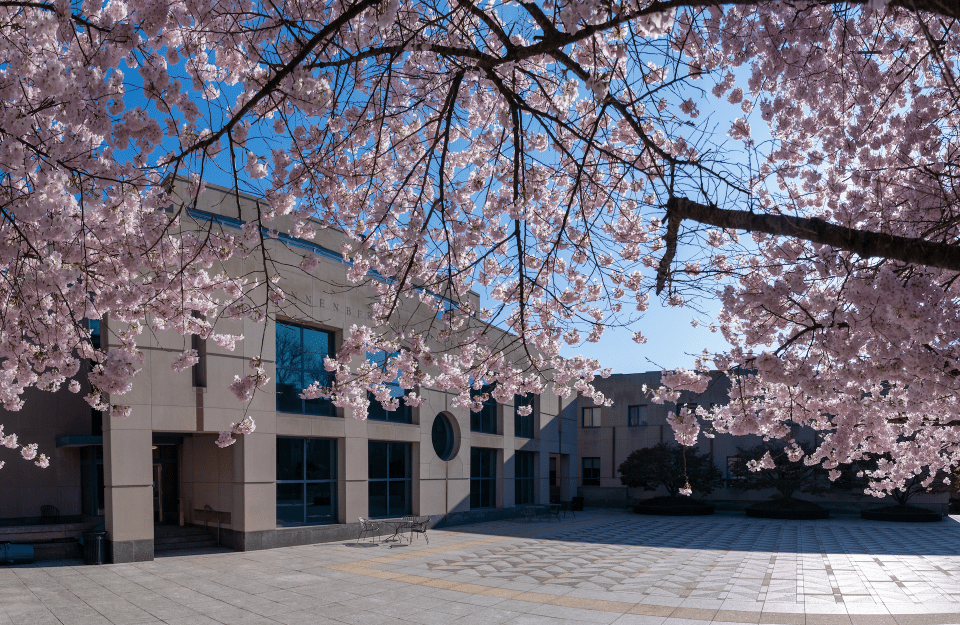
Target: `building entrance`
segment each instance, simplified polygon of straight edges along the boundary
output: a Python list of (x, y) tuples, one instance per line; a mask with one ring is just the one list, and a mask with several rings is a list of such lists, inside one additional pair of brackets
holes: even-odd
[(180, 525), (179, 496), (179, 468), (178, 464), (179, 450), (179, 445), (154, 445), (152, 450), (153, 458), (153, 506), (154, 524), (159, 525)]

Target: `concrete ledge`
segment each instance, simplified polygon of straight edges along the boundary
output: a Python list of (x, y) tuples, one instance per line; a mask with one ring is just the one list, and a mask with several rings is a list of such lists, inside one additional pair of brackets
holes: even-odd
[(441, 528), (485, 522), (518, 518), (519, 514), (519, 510), (515, 507), (510, 507), (506, 508), (470, 510), (466, 511), (452, 512), (445, 515), (439, 515), (431, 519), (430, 527)]
[(35, 561), (63, 560), (68, 559), (78, 559), (82, 558), (82, 550), (80, 544), (74, 540), (66, 542), (56, 542), (34, 543)]
[(0, 526), (0, 542), (26, 542), (73, 538), (79, 537), (83, 532), (91, 530), (101, 523), (88, 522), (90, 523), (72, 523), (12, 526)]
[[(248, 551), (353, 540), (357, 538), (359, 527), (358, 523), (289, 527), (249, 532), (243, 532), (226, 528), (221, 528), (221, 546), (240, 551)], [(449, 513), (445, 515), (431, 515), (430, 527), (439, 529), (460, 525), (517, 518), (518, 514), (516, 507), (475, 510)], [(391, 529), (381, 526), (381, 536), (386, 536), (392, 533)]]

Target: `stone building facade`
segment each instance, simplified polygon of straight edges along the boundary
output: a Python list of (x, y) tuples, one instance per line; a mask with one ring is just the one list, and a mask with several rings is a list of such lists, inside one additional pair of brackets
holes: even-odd
[[(368, 286), (349, 288), (337, 231), (321, 230), (314, 241), (268, 236), (267, 245), (288, 297), (272, 322), (218, 319), (215, 332), (245, 335), (234, 353), (200, 340), (201, 364), (180, 373), (170, 367), (179, 353), (191, 347), (191, 339), (167, 331), (143, 332), (138, 342), (147, 359), (130, 393), (110, 400), (133, 408), (129, 419), (101, 417), (78, 394), (29, 392), (21, 412), (0, 414), (0, 422), (51, 457), (51, 466), (44, 470), (12, 457), (0, 474), (0, 526), (37, 522), (41, 505), (57, 506), (61, 521), (105, 522), (112, 562), (153, 560), (156, 525), (220, 525), (221, 541), (240, 551), (355, 538), (358, 517), (431, 516), (431, 524), (455, 524), (510, 515), (514, 506), (575, 495), (576, 428), (573, 399), (562, 400), (549, 391), (532, 399), (533, 414), (525, 418), (516, 413), (514, 404), (488, 403), (482, 414), (452, 406), (453, 394), (428, 388), (418, 389), (425, 402), (418, 408), (386, 412), (374, 404), (366, 421), (323, 400), (302, 401), (297, 392), (322, 373), (322, 356), (334, 353), (351, 325), (365, 322), (372, 291)], [(197, 203), (183, 212), (183, 227), (236, 230), (255, 215), (257, 198), (242, 195), (239, 207), (232, 190), (209, 185)], [(253, 356), (261, 356), (270, 380), (246, 407), (228, 389), (236, 375), (245, 376)], [(218, 433), (246, 415), (254, 417), (257, 429), (223, 450), (213, 445)], [(297, 265), (305, 249), (318, 255), (322, 266), (310, 275), (283, 268)], [(231, 259), (222, 268), (231, 275), (244, 275), (245, 263), (263, 263), (261, 258)], [(108, 318), (98, 325), (102, 342), (108, 346), (117, 329)], [(505, 341), (511, 337), (491, 328), (491, 332)]]

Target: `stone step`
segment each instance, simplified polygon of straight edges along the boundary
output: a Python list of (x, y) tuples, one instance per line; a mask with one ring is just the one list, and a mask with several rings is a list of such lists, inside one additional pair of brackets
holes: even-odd
[(173, 542), (163, 543), (159, 544), (155, 542), (154, 547), (155, 552), (162, 552), (180, 550), (216, 547), (216, 540), (207, 538), (209, 539), (202, 540)]
[(179, 550), (215, 547), (216, 543), (215, 537), (208, 531), (201, 527), (191, 526), (155, 526), (154, 531), (154, 552), (165, 552)]

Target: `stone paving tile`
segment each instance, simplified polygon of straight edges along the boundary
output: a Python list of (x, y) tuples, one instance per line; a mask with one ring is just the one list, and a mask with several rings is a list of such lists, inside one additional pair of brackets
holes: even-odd
[(592, 511), (558, 524), (489, 523), (431, 532), (431, 541), (396, 548), (339, 543), (243, 553), (219, 552), (158, 559), (154, 562), (86, 568), (72, 563), (0, 568), (0, 624), (105, 625), (164, 623), (169, 625), (260, 624), (493, 625), (505, 623), (561, 625), (588, 623), (627, 625), (698, 625), (730, 623), (797, 625), (960, 625), (960, 519), (953, 518), (933, 527), (900, 526), (843, 519), (809, 522), (766, 521), (719, 515), (708, 518), (667, 520), (612, 511)]

